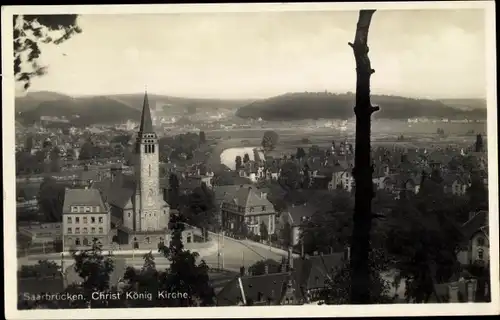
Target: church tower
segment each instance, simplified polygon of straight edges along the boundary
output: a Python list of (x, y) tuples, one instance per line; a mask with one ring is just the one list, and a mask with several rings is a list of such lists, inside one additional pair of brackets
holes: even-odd
[(135, 214), (134, 231), (155, 231), (161, 228), (159, 221), (162, 210), (162, 205), (159, 192), (160, 188), (159, 183), (159, 150), (158, 137), (154, 131), (147, 93), (146, 91), (144, 98), (140, 127), (137, 137), (135, 153), (137, 157), (135, 173), (136, 177)]

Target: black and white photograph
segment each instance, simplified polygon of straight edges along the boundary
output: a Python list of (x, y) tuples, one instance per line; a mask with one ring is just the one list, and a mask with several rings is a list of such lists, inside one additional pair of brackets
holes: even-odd
[(430, 2), (168, 5), (2, 6), (2, 47), (5, 306), (8, 319), (161, 318), (346, 316), (499, 314), (499, 234), (495, 16), (494, 1)]

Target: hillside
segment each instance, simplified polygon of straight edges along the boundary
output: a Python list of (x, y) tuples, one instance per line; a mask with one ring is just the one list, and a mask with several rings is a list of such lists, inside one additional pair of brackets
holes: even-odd
[[(221, 109), (237, 109), (250, 103), (250, 100), (233, 100), (211, 99), (184, 98), (152, 94), (148, 94), (151, 105), (160, 106), (165, 112), (170, 110), (176, 113), (181, 112), (188, 112), (188, 109), (194, 109), (191, 111), (200, 110), (207, 111)], [(109, 95), (108, 97), (125, 104), (133, 108), (139, 109), (142, 108), (142, 104), (144, 95), (142, 92), (137, 94), (127, 94)]]
[[(87, 96), (73, 97), (53, 92), (30, 92), (25, 96), (16, 98), (16, 119), (22, 123), (30, 124), (44, 116), (63, 116), (71, 121), (73, 125), (78, 126), (101, 123), (122, 123), (127, 120), (139, 120), (144, 98), (144, 93), (132, 94), (121, 94), (101, 96)], [(236, 110), (241, 107), (248, 104), (251, 100), (230, 100), (208, 99), (198, 99), (166, 96), (162, 95), (148, 94), (149, 102), (152, 109), (160, 109), (169, 115), (179, 115), (218, 110)]]
[[(347, 119), (353, 117), (353, 109), (355, 102), (355, 96), (352, 94), (336, 94), (321, 92), (319, 93), (290, 93), (251, 103), (241, 108), (237, 111), (236, 115), (243, 118), (263, 119), (273, 121), (310, 119)], [(380, 106), (381, 110), (375, 114), (375, 117), (381, 119), (404, 119), (416, 117), (441, 117), (453, 119), (458, 118), (486, 119), (486, 109), (462, 110), (447, 105), (440, 101), (424, 99), (415, 99), (396, 96), (376, 95), (372, 95), (372, 103)]]
[(487, 107), (486, 100), (484, 99), (440, 99), (438, 100), (448, 106), (459, 109), (464, 110), (482, 109), (486, 109)]
[(23, 112), (35, 109), (41, 102), (61, 100), (64, 99), (70, 99), (71, 97), (59, 93), (46, 91), (41, 91), (37, 92), (30, 92), (24, 96), (16, 97), (15, 102), (15, 108), (16, 112)]
[[(38, 105), (34, 108), (32, 108), (16, 113), (16, 120), (25, 124), (29, 124), (40, 119), (41, 116), (51, 116), (64, 117), (69, 120), (72, 125), (79, 126), (85, 126), (91, 124), (107, 124), (122, 123), (129, 119), (134, 120), (140, 119), (140, 110), (131, 108), (124, 104), (110, 98), (97, 96), (93, 97), (77, 98), (67, 97), (55, 100), (38, 101)], [(18, 99), (16, 99), (16, 110), (18, 107)]]

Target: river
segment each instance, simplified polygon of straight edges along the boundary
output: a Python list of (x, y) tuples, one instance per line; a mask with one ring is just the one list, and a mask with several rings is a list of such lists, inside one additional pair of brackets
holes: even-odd
[[(260, 148), (255, 146), (256, 147), (238, 147), (228, 148), (222, 151), (220, 155), (220, 162), (231, 169), (231, 170), (235, 170), (235, 160), (237, 156), (239, 156), (243, 159), (245, 154), (249, 155), (250, 160), (255, 160), (254, 153), (254, 149), (256, 148)], [(263, 153), (261, 151), (259, 156), (264, 157)]]

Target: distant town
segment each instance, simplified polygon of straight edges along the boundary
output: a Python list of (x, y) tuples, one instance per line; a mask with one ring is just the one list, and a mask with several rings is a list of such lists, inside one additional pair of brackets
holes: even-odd
[[(354, 165), (354, 147), (351, 121), (309, 121), (315, 133), (307, 138), (307, 127), (299, 124), (303, 137), (290, 133), (292, 123), (285, 129), (276, 123), (264, 121), (238, 123), (226, 121), (220, 116), (189, 125), (171, 121), (163, 122), (152, 116), (146, 94), (140, 122), (129, 121), (121, 125), (94, 125), (86, 128), (58, 127), (61, 121), (53, 117), (43, 117), (32, 127), (16, 127), (17, 221), (20, 290), (35, 294), (58, 293), (83, 281), (76, 270), (71, 252), (90, 249), (97, 242), (103, 252), (112, 252), (117, 262), (110, 276), (110, 288), (127, 291), (133, 283), (127, 272), (141, 272), (144, 263), (152, 262), (158, 270), (173, 263), (157, 252), (162, 245), (172, 243), (171, 218), (181, 216), (184, 225), (180, 236), (186, 248), (197, 251), (208, 268), (209, 285), (213, 290), (212, 304), (222, 305), (326, 303), (329, 272), (341, 268), (349, 260), (350, 213), (352, 209), (355, 184), (351, 171)], [(475, 130), (451, 134), (439, 126), (435, 132), (415, 133), (411, 124), (430, 123), (448, 125), (447, 119), (436, 121), (420, 118), (398, 123), (407, 133), (375, 134), (372, 153), (374, 173), (375, 206), (378, 213), (386, 217), (375, 232), (376, 238), (386, 236), (389, 225), (402, 219), (393, 211), (405, 201), (417, 202), (435, 197), (448, 211), (464, 238), (451, 246), (461, 246), (455, 259), (463, 273), (451, 273), (448, 277), (459, 277), (473, 266), (488, 264), (487, 207), (488, 168), (485, 135)], [(393, 266), (381, 271), (381, 282), (387, 285), (381, 294), (387, 303), (405, 301), (401, 285), (393, 286), (398, 270)], [(52, 270), (61, 270), (46, 279), (48, 286), (39, 286), (38, 280), (30, 280), (30, 275), (38, 277)], [(449, 284), (443, 279), (435, 285), (446, 293)], [(20, 299), (20, 308), (36, 307), (32, 302)], [(485, 299), (488, 291), (483, 283), (483, 290), (477, 299)], [(440, 300), (444, 298), (435, 296), (428, 299)], [(476, 130), (481, 123), (473, 121)], [(324, 136), (336, 137), (329, 141)]]

